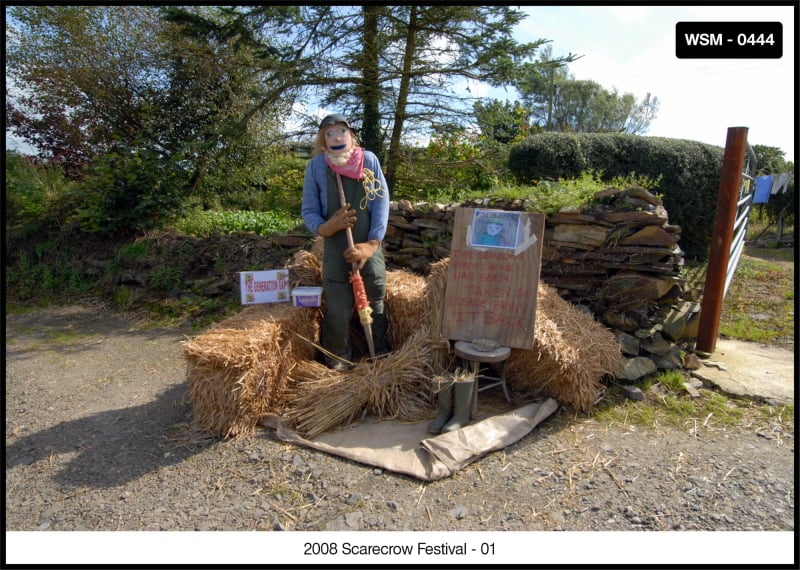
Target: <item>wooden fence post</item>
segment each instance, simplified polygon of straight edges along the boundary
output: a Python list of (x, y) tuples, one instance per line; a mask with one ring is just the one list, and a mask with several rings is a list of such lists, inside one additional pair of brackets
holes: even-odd
[(697, 342), (696, 347), (699, 352), (713, 353), (717, 339), (723, 302), (726, 275), (730, 257), (730, 251), (742, 180), (747, 146), (748, 127), (730, 127), (727, 133), (715, 219), (710, 248), (708, 266), (701, 307)]

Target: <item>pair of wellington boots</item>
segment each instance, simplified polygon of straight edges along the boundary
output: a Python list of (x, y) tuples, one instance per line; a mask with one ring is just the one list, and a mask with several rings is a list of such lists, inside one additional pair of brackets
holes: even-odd
[(475, 380), (468, 381), (458, 381), (450, 383), (438, 392), (438, 416), (428, 425), (428, 432), (433, 433), (445, 433), (459, 429), (469, 423)]

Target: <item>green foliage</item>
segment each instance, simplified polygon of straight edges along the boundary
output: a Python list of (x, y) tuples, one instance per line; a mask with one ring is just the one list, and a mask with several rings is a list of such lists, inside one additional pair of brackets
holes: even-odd
[[(588, 161), (581, 148), (581, 138), (578, 134), (555, 133), (542, 133), (533, 136), (516, 145), (512, 145), (510, 149), (508, 166), (514, 176), (521, 182), (528, 182), (545, 179), (553, 180), (567, 178), (577, 178), (581, 172), (588, 170)], [(602, 165), (598, 165), (596, 169), (603, 170)]]
[(175, 289), (179, 289), (183, 284), (183, 274), (179, 269), (169, 266), (160, 266), (153, 269), (150, 273), (148, 284), (149, 288), (156, 291), (162, 291), (166, 292)]
[(658, 375), (657, 380), (662, 387), (674, 394), (681, 394), (686, 391), (684, 384), (687, 380), (679, 370), (667, 370)]
[[(285, 74), (266, 65), (252, 49), (220, 38), (182, 33), (181, 24), (162, 19), (162, 7), (154, 6), (14, 6), (10, 10), (7, 70), (14, 83), (7, 106), (10, 131), (39, 148), (43, 156), (55, 156), (71, 178), (90, 177), (85, 186), (73, 191), (71, 206), (64, 209), (83, 231), (101, 234), (130, 233), (154, 227), (174, 213), (190, 190), (203, 198), (245, 191), (258, 184), (268, 147), (273, 144), (293, 96), (283, 90)], [(213, 24), (229, 29), (230, 11), (200, 6), (185, 9), (193, 16), (209, 15)], [(266, 8), (259, 9), (272, 17), (283, 10)], [(263, 23), (278, 28), (283, 21)], [(288, 34), (295, 34), (293, 26), (285, 26)], [(274, 39), (270, 33), (264, 33), (267, 43)]]
[[(594, 202), (594, 194), (610, 186), (620, 188), (625, 188), (634, 186), (651, 189), (657, 188), (658, 182), (639, 176), (617, 177), (610, 182), (604, 181), (600, 173), (593, 173), (585, 172), (574, 178), (554, 180), (544, 180), (532, 185), (521, 185), (510, 182), (496, 181), (491, 190), (491, 196), (512, 200), (517, 199), (526, 201), (525, 210), (548, 214), (556, 213), (565, 207), (574, 207), (581, 208), (590, 207)], [(473, 193), (466, 196), (467, 199), (484, 197), (479, 193)]]
[(6, 182), (5, 189), (5, 221), (7, 229), (20, 239), (25, 239), (44, 230), (56, 228), (63, 218), (63, 202), (73, 183), (65, 179), (61, 169), (45, 164), (36, 164), (29, 159), (14, 151), (7, 151), (5, 169)]
[(177, 158), (165, 159), (155, 152), (147, 149), (140, 149), (129, 153), (123, 151), (110, 153), (97, 160), (80, 186), (73, 194), (75, 209), (69, 216), (83, 232), (104, 235), (128, 235), (156, 228), (180, 212), (184, 196), (187, 178)]
[(484, 139), (504, 144), (521, 141), (530, 134), (529, 130), (530, 113), (517, 100), (513, 104), (508, 101), (500, 101), (492, 99), (487, 102), (479, 101), (474, 104), (473, 111)]
[(119, 309), (124, 310), (130, 309), (134, 302), (134, 296), (130, 289), (122, 284), (114, 289), (112, 297), (112, 304)]
[(274, 233), (285, 233), (302, 223), (302, 219), (277, 211), (260, 212), (254, 211), (206, 211), (194, 210), (176, 221), (173, 226), (176, 231), (198, 237), (233, 234), (243, 232), (253, 232), (260, 235), (268, 235)]
[(22, 301), (49, 302), (55, 299), (59, 300), (87, 292), (96, 286), (97, 279), (83, 273), (74, 262), (75, 246), (59, 239), (50, 238), (38, 243), (33, 247), (15, 250), (6, 262), (5, 271), (5, 286), (9, 297)]
[(507, 146), (470, 135), (460, 130), (440, 133), (423, 149), (408, 149), (397, 171), (395, 186), (391, 188), (393, 199), (408, 199), (414, 201), (461, 201), (474, 192), (486, 194), (498, 180), (508, 179), (508, 173), (505, 167), (507, 160)]
[(660, 181), (658, 187), (671, 222), (682, 227), (682, 235), (680, 245), (689, 258), (706, 259), (715, 215), (722, 160), (722, 148), (692, 141), (621, 134), (588, 134), (544, 133), (530, 137), (520, 144), (512, 146), (509, 155), (509, 169), (521, 183), (544, 179), (573, 178), (588, 170), (602, 172), (604, 180), (611, 180), (615, 177), (637, 175)]
[(145, 257), (150, 251), (152, 247), (152, 241), (147, 239), (140, 239), (130, 243), (125, 244), (120, 248), (119, 257), (124, 260), (128, 260), (133, 261)]

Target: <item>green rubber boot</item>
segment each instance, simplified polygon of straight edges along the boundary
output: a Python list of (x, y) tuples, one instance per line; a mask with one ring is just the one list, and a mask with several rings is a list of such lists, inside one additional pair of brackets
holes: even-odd
[(453, 409), (453, 383), (449, 382), (439, 390), (437, 399), (438, 405), (438, 414), (434, 420), (428, 425), (428, 432), (436, 434), (441, 433), (443, 425), (451, 418)]
[(475, 384), (475, 380), (455, 382), (454, 390), (453, 403), (454, 412), (453, 416), (449, 422), (443, 426), (442, 433), (453, 431), (466, 426), (469, 422), (473, 396), (473, 391)]

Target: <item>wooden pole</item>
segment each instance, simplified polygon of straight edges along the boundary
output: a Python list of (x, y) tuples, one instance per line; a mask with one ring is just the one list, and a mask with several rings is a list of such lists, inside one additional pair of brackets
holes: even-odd
[(697, 342), (696, 347), (699, 352), (713, 353), (717, 339), (723, 302), (725, 281), (729, 262), (734, 225), (738, 208), (738, 200), (741, 187), (747, 142), (748, 127), (730, 127), (727, 133), (715, 219), (709, 255), (708, 267), (701, 307)]
[[(356, 300), (356, 306), (368, 345), (368, 349), (372, 358), (376, 356), (371, 325), (372, 321), (369, 315), (371, 310), (366, 299), (366, 295), (363, 290), (364, 288), (363, 281), (360, 275), (358, 262), (351, 263), (352, 270), (351, 275), (351, 283), (354, 289), (354, 296)], [(341, 206), (345, 207), (347, 203), (340, 174), (336, 173), (339, 196)], [(347, 227), (345, 232), (349, 249), (354, 247), (354, 241), (351, 228)], [(359, 288), (363, 296), (363, 302), (367, 303), (365, 307), (359, 306)]]

